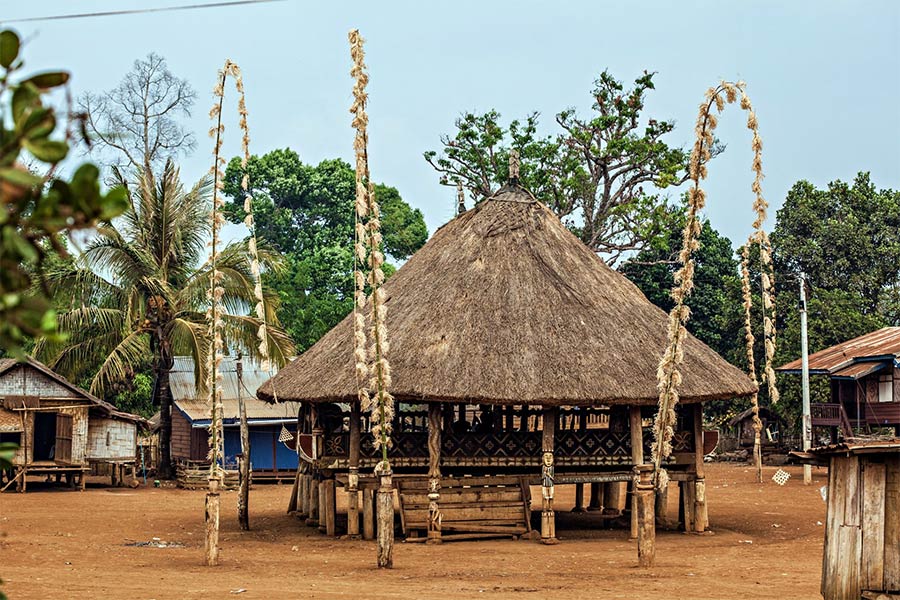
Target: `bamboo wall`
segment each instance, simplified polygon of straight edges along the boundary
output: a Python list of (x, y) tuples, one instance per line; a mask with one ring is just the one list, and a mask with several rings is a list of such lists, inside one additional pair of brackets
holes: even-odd
[(882, 592), (900, 590), (900, 455), (896, 453), (831, 456), (827, 500), (826, 530), (821, 591), (825, 600), (859, 600), (864, 591)]

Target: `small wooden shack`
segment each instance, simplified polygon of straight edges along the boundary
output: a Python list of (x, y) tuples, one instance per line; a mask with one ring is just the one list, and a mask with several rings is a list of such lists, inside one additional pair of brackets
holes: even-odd
[[(590, 508), (600, 509), (616, 518), (626, 506), (625, 487), (634, 484), (634, 467), (650, 459), (651, 423), (657, 405), (656, 370), (666, 344), (667, 315), (577, 239), (548, 208), (512, 180), (492, 197), (445, 225), (385, 283), (393, 394), (397, 401), (389, 454), (400, 503), (401, 528), (410, 538), (428, 531), (428, 539), (528, 534), (532, 519), (531, 485), (541, 485), (541, 536), (548, 544), (555, 541), (554, 485), (574, 484), (583, 508), (584, 485), (591, 485)], [(357, 495), (363, 493), (363, 537), (372, 537), (372, 493), (377, 482), (369, 473), (379, 459), (372, 446), (368, 416), (360, 413), (353, 356), (354, 344), (352, 314), (258, 390), (261, 399), (301, 401), (298, 424), (305, 469), (298, 479), (294, 506), (330, 534), (336, 535), (335, 486), (342, 486), (349, 495), (348, 534), (358, 534)], [(669, 474), (681, 489), (682, 526), (689, 531), (703, 531), (707, 525), (702, 430), (702, 403), (750, 395), (756, 389), (748, 377), (690, 334), (684, 342), (683, 383)], [(638, 524), (632, 510), (631, 528), (634, 533)]]
[[(725, 430), (720, 443), (720, 447), (723, 451), (746, 450), (752, 451), (755, 439), (755, 431), (753, 427), (753, 412), (751, 407), (729, 419), (725, 424)], [(767, 407), (759, 407), (759, 417), (762, 422), (761, 446), (763, 455), (786, 451), (783, 435), (787, 428), (784, 419)]]
[(0, 441), (16, 443), (19, 447), (13, 461), (14, 468), (5, 486), (15, 481), (19, 491), (25, 492), (28, 475), (54, 475), (58, 478), (65, 476), (70, 484), (79, 483), (84, 488), (84, 476), (93, 464), (110, 464), (114, 480), (121, 477), (126, 466), (134, 467), (137, 454), (136, 448), (138, 427), (146, 423), (141, 417), (121, 411), (72, 384), (36, 360), (29, 358), (23, 362), (12, 359), (0, 359)]
[(821, 591), (825, 600), (851, 600), (900, 597), (900, 439), (846, 442), (813, 449), (808, 454), (829, 465), (826, 522)]

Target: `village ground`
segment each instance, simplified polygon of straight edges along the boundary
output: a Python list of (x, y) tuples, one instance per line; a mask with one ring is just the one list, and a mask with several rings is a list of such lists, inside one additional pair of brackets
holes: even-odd
[[(34, 598), (128, 598), (132, 599), (207, 598), (449, 598), (664, 598), (717, 599), (753, 598), (818, 599), (825, 505), (818, 489), (826, 483), (826, 469), (815, 470), (813, 486), (803, 486), (800, 468), (787, 467), (792, 477), (783, 488), (770, 480), (776, 468), (766, 467), (762, 486), (756, 483), (753, 470), (740, 464), (710, 464), (707, 473), (711, 536), (664, 532), (658, 535), (656, 567), (644, 571), (636, 568), (636, 543), (627, 539), (627, 531), (591, 529), (591, 515), (565, 514), (573, 506), (574, 486), (558, 487), (560, 545), (548, 546), (525, 540), (457, 542), (434, 546), (397, 543), (393, 570), (375, 570), (375, 543), (326, 538), (285, 513), (290, 485), (259, 485), (251, 493), (251, 533), (238, 531), (234, 493), (223, 494), (222, 564), (214, 569), (203, 566), (203, 492), (146, 487), (113, 489), (90, 485), (86, 492), (59, 489), (0, 494), (0, 576), (10, 600)], [(171, 548), (128, 546), (155, 538), (185, 545)]]

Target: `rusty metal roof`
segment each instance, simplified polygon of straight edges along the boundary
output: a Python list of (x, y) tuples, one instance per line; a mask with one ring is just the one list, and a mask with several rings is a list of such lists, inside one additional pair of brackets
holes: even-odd
[[(224, 418), (227, 421), (239, 418), (238, 401), (239, 394), (246, 402), (248, 418), (254, 420), (278, 421), (285, 420), (296, 420), (300, 404), (296, 402), (283, 402), (276, 404), (269, 404), (256, 398), (255, 391), (272, 375), (261, 369), (259, 363), (246, 357), (242, 358), (243, 374), (243, 387), (239, 386), (236, 370), (236, 357), (225, 357), (221, 363)], [(193, 357), (187, 356), (180, 356), (175, 358), (173, 367), (170, 373), (170, 385), (173, 401), (181, 412), (193, 422), (209, 422), (209, 408), (205, 394), (199, 397), (196, 388)]]
[[(835, 375), (839, 372), (856, 363), (869, 363), (881, 361), (893, 360), (900, 356), (900, 327), (886, 327), (878, 330), (836, 345), (817, 352), (809, 356), (809, 369), (811, 374), (826, 374)], [(799, 373), (801, 369), (801, 358), (778, 367), (778, 371)]]

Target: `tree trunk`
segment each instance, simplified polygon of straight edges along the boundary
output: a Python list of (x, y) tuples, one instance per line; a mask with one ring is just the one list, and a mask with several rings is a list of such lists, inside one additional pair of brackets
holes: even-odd
[(171, 440), (172, 423), (171, 416), (172, 397), (169, 381), (169, 375), (173, 360), (162, 355), (154, 368), (155, 377), (154, 395), (159, 405), (160, 414), (159, 431), (159, 456), (157, 468), (157, 474), (160, 479), (170, 479), (172, 475)]

